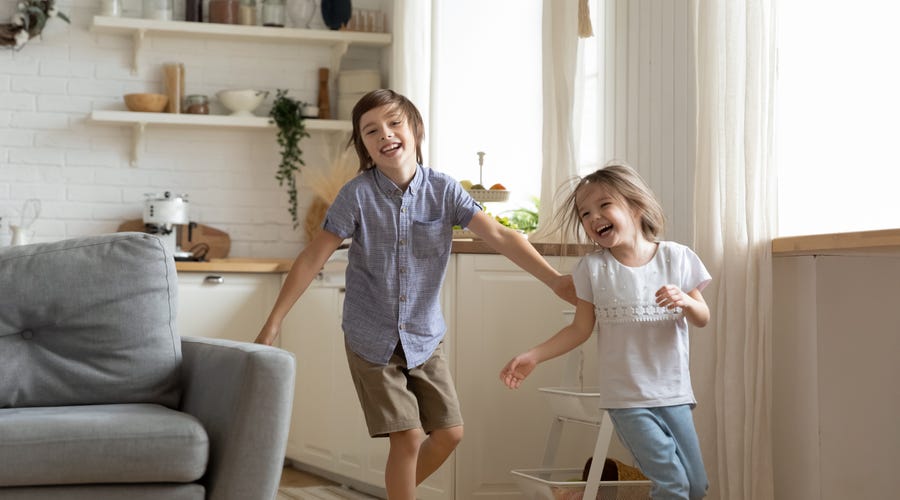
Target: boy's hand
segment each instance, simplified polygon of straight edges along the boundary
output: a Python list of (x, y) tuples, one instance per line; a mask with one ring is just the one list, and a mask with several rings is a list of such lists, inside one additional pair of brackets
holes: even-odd
[(573, 279), (571, 275), (561, 275), (554, 280), (551, 287), (556, 295), (573, 305), (577, 305), (577, 297)]
[(535, 359), (527, 353), (523, 353), (514, 358), (501, 370), (500, 379), (505, 385), (511, 389), (517, 389), (523, 381), (533, 370), (537, 363)]

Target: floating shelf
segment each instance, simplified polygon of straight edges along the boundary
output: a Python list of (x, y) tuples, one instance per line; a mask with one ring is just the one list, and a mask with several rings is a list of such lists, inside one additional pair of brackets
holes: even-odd
[[(100, 110), (91, 112), (89, 121), (94, 123), (123, 126), (129, 126), (133, 127), (131, 165), (137, 165), (139, 158), (139, 153), (143, 148), (143, 136), (147, 126), (214, 128), (255, 129), (276, 129), (275, 125), (270, 122), (268, 117), (240, 117), (225, 115), (205, 115), (118, 111), (113, 110), (107, 111)], [(352, 132), (352, 122), (343, 120), (307, 119), (305, 122), (308, 132), (344, 133), (348, 134)]]
[(334, 75), (339, 68), (341, 58), (351, 44), (374, 47), (388, 47), (392, 41), (392, 34), (384, 33), (287, 28), (176, 21), (166, 21), (124, 17), (94, 16), (90, 29), (91, 33), (130, 36), (134, 39), (132, 72), (136, 74), (139, 67), (145, 38), (156, 36), (213, 39), (241, 39), (263, 42), (289, 44), (297, 43), (326, 45), (331, 47), (332, 52), (331, 69)]

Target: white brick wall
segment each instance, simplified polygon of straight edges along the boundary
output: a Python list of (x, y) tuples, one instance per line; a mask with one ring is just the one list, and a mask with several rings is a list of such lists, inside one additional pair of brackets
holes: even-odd
[[(138, 75), (131, 75), (132, 41), (128, 36), (96, 35), (89, 32), (90, 21), (99, 10), (99, 0), (58, 0), (58, 7), (72, 19), (71, 26), (53, 19), (40, 39), (32, 40), (21, 51), (0, 50), (0, 247), (9, 243), (8, 223), (17, 221), (21, 207), (27, 198), (40, 198), (44, 210), (33, 227), (35, 241), (49, 241), (115, 231), (122, 221), (141, 218), (144, 193), (169, 190), (189, 194), (192, 220), (229, 232), (232, 239), (232, 256), (259, 257), (294, 257), (305, 242), (301, 229), (292, 230), (285, 192), (273, 178), (280, 158), (274, 130), (252, 131), (148, 127), (139, 166), (130, 166), (131, 128), (87, 123), (91, 110), (125, 110), (121, 95), (133, 92), (162, 92), (162, 64), (179, 61), (186, 67), (186, 93), (214, 95), (220, 89), (250, 87), (272, 91), (257, 115), (266, 115), (276, 88), (288, 88), (291, 96), (315, 103), (318, 90), (318, 68), (330, 65), (330, 49), (324, 48), (249, 42), (182, 38), (151, 38), (146, 40)], [(325, 166), (323, 133), (315, 133), (301, 144), (308, 169)], [(377, 67), (380, 50), (350, 48), (344, 67)], [(140, 16), (139, 0), (125, 0), (125, 16)], [(301, 218), (312, 198), (308, 192), (300, 189)], [(0, 20), (7, 22), (12, 5), (0, 5)], [(183, 17), (183, 0), (175, 2), (176, 18)], [(377, 9), (381, 0), (370, 0)]]

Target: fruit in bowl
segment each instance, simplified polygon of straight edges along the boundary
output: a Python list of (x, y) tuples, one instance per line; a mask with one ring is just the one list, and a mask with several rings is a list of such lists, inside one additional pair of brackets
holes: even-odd
[(499, 183), (495, 183), (488, 189), (493, 190), (506, 190), (506, 187), (503, 185)]
[(262, 91), (251, 89), (238, 89), (236, 90), (223, 90), (218, 92), (217, 96), (220, 102), (230, 111), (231, 116), (254, 116), (253, 111), (260, 106), (263, 101), (268, 95), (268, 91)]
[(128, 110), (134, 112), (160, 112), (164, 111), (168, 102), (168, 97), (162, 94), (148, 93), (132, 93), (123, 96), (125, 104)]

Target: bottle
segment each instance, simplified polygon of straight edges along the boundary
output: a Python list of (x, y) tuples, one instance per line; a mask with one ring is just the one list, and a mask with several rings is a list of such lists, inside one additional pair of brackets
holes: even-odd
[(192, 22), (203, 22), (203, 0), (185, 0), (185, 21)]
[(185, 113), (192, 114), (202, 114), (204, 115), (209, 114), (208, 97), (204, 95), (195, 94), (187, 96), (186, 103)]
[(234, 24), (238, 24), (239, 20), (239, 4), (238, 0), (210, 0), (208, 8), (209, 10), (209, 23)]
[(169, 63), (164, 65), (164, 83), (166, 94), (169, 98), (167, 103), (166, 112), (171, 113), (182, 113), (182, 100), (184, 93), (184, 67), (183, 63)]
[(239, 5), (239, 14), (238, 16), (239, 24), (244, 25), (257, 25), (257, 7), (256, 0), (240, 0)]
[(284, 27), (285, 23), (285, 7), (284, 0), (262, 0), (262, 22), (263, 26), (276, 27)]

